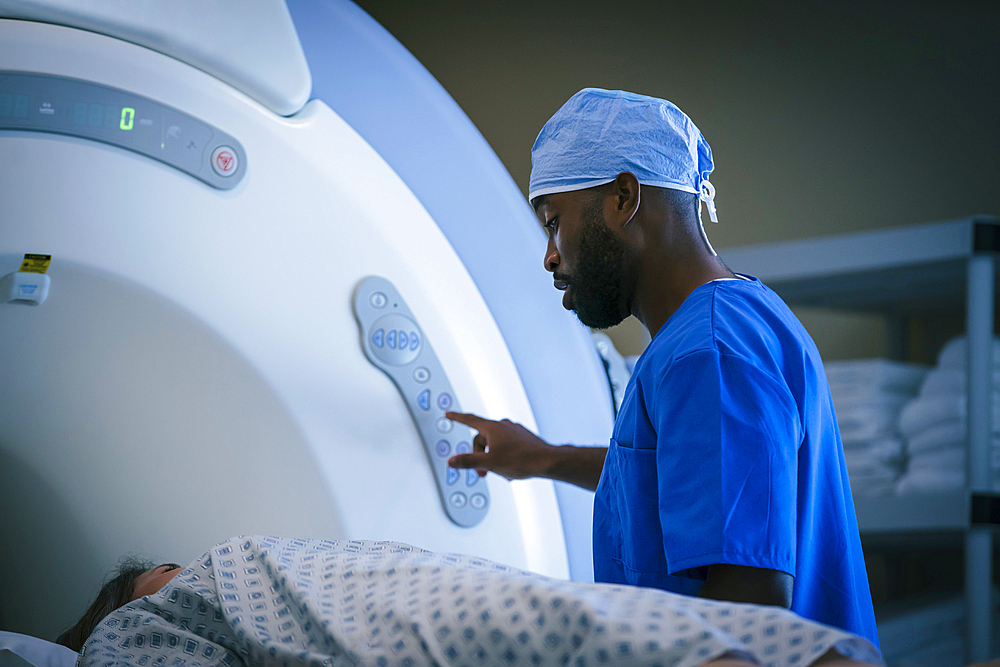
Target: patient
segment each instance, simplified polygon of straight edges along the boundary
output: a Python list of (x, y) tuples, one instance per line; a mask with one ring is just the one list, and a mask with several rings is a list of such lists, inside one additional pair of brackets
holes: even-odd
[(689, 598), (652, 589), (559, 581), (481, 559), (431, 552), (392, 542), (290, 540), (264, 537), (240, 537), (222, 542), (186, 568), (124, 560), (79, 622), (59, 638), (59, 643), (84, 653), (78, 665), (102, 664), (109, 658), (125, 664), (163, 659), (224, 665), (269, 663), (284, 655), (303, 665), (323, 656), (341, 656), (375, 664), (512, 663), (628, 664), (653, 660), (668, 666), (744, 667), (764, 663), (849, 667), (878, 663), (878, 654), (866, 640), (801, 618), (784, 609)]
[(128, 603), (147, 595), (155, 594), (181, 571), (181, 566), (176, 564), (165, 564), (154, 567), (152, 563), (131, 557), (125, 557), (120, 562), (113, 575), (108, 578), (93, 602), (75, 625), (60, 635), (56, 642), (79, 653), (94, 629), (107, 615)]

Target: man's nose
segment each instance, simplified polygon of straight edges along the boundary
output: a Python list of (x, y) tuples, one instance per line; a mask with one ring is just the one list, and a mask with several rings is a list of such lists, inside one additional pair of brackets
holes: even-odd
[(559, 268), (560, 258), (558, 251), (555, 246), (554, 242), (550, 237), (544, 258), (544, 266), (546, 270), (553, 273)]

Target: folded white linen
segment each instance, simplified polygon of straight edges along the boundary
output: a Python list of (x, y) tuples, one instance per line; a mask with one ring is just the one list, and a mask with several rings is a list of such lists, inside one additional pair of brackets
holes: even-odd
[[(941, 368), (948, 368), (964, 370), (967, 364), (968, 346), (967, 336), (962, 335), (950, 339), (944, 346), (939, 354), (937, 366)], [(1000, 338), (994, 337), (992, 343), (992, 363), (995, 371), (1000, 370)]]
[(910, 457), (907, 468), (907, 472), (951, 472), (958, 471), (964, 473), (966, 469), (966, 451), (963, 447), (923, 452)]
[(898, 430), (898, 417), (901, 409), (909, 401), (911, 397), (891, 395), (893, 396), (884, 396), (879, 399), (865, 402), (856, 402), (840, 403), (834, 398), (835, 409), (842, 440), (859, 441), (867, 441), (894, 436)]
[(874, 480), (851, 478), (850, 480), (852, 496), (856, 498), (861, 497), (867, 498), (889, 496), (895, 494), (898, 475), (888, 479), (882, 479)]
[(966, 480), (965, 471), (951, 471), (944, 472), (926, 471), (918, 471), (916, 472), (908, 472), (900, 478), (896, 485), (896, 493), (902, 495), (913, 493), (927, 493), (951, 491), (964, 488)]
[[(967, 396), (963, 394), (948, 394), (922, 395), (907, 403), (899, 413), (899, 431), (904, 435), (909, 436), (944, 422), (957, 421), (965, 422), (968, 413), (967, 409), (968, 403)], [(994, 392), (992, 399), (992, 406), (993, 432), (1000, 432), (1000, 392)]]
[(845, 447), (845, 458), (849, 472), (852, 478), (860, 474), (897, 475), (903, 471), (906, 459), (904, 446), (904, 442), (898, 438), (885, 438), (868, 442), (864, 447)]
[(901, 362), (887, 359), (875, 358), (826, 362), (824, 366), (829, 384), (841, 388), (864, 388), (870, 391), (893, 390), (905, 393), (914, 393), (928, 370), (926, 366)]
[[(919, 395), (924, 396), (939, 394), (957, 394), (964, 395), (968, 391), (966, 369), (944, 368), (935, 368), (928, 372), (920, 386)], [(992, 381), (994, 390), (1000, 392), (1000, 368), (994, 368)]]
[[(965, 420), (953, 420), (946, 422), (942, 422), (906, 438), (906, 449), (911, 456), (923, 452), (953, 448), (967, 449), (967, 426)], [(994, 433), (991, 440), (993, 452), (1000, 451), (1000, 433)]]
[(923, 452), (953, 448), (967, 448), (967, 426), (964, 420), (953, 419), (948, 421), (939, 423), (906, 437), (907, 449), (911, 456)]

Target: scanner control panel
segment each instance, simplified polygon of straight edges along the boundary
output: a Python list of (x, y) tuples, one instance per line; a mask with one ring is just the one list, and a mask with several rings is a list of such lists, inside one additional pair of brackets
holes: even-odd
[(451, 455), (471, 452), (474, 432), (464, 425), (448, 420), (444, 415), (445, 411), (462, 411), (450, 383), (434, 351), (407, 305), (391, 282), (381, 277), (369, 277), (358, 286), (354, 298), (354, 311), (360, 327), (364, 352), (371, 362), (390, 377), (402, 395), (420, 435), (434, 475), (445, 512), (454, 523), (464, 527), (474, 527), (484, 518), (490, 507), (490, 496), (485, 479), (480, 477), (475, 469), (460, 470), (449, 467), (446, 462)]

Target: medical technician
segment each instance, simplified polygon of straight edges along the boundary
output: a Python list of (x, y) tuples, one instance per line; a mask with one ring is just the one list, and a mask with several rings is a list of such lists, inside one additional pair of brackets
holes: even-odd
[[(714, 187), (707, 180), (714, 167), (710, 147), (694, 123), (669, 101), (618, 91), (586, 89), (576, 94), (544, 125), (533, 147), (529, 199), (549, 236), (544, 262), (569, 309), (588, 327), (609, 328), (632, 314), (648, 329), (652, 340), (634, 367), (608, 448), (551, 446), (518, 424), (461, 414), (449, 416), (478, 430), (473, 453), (452, 457), (451, 466), (493, 471), (509, 479), (543, 476), (595, 490), (593, 546), (596, 580), (659, 588), (704, 597), (789, 607), (802, 616), (862, 635), (878, 645), (875, 621), (841, 441), (822, 361), (812, 339), (780, 298), (756, 278), (733, 273), (714, 253), (700, 220), (703, 201), (715, 223)], [(552, 377), (550, 391), (557, 392), (568, 378)]]

